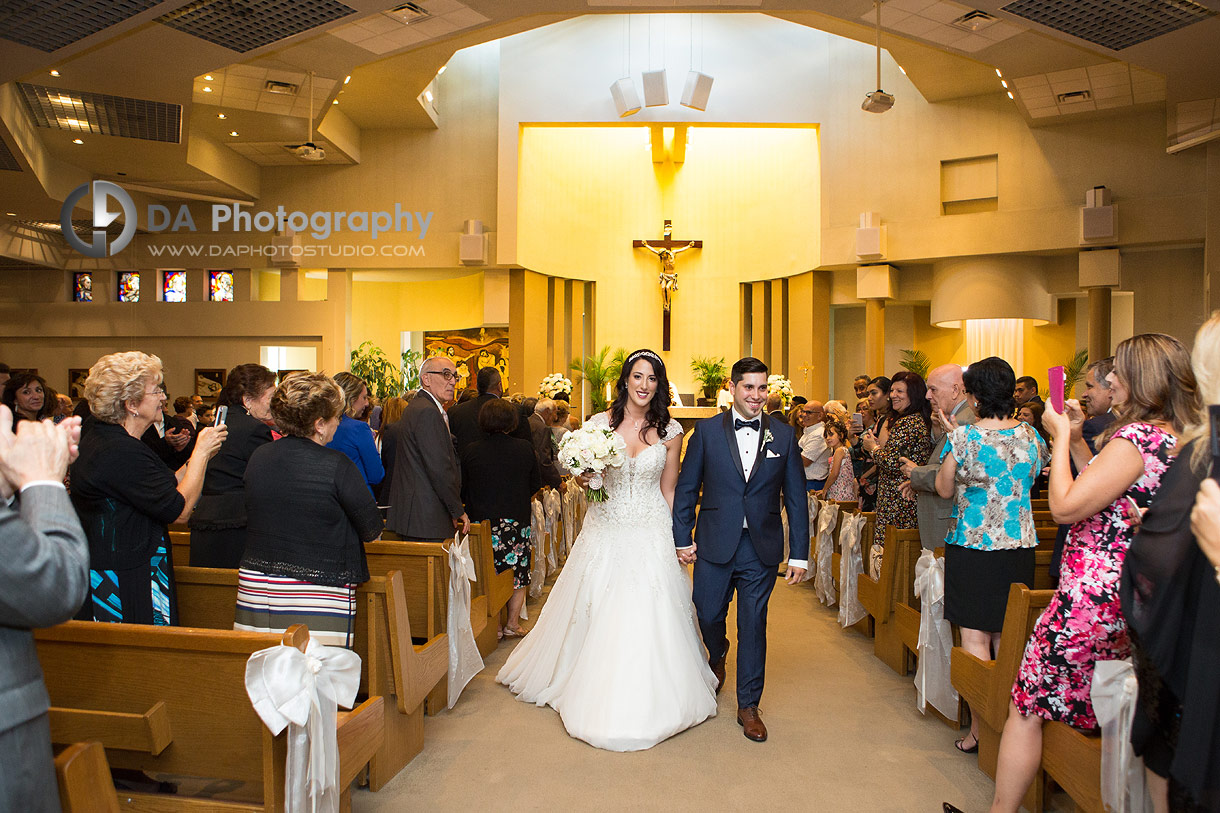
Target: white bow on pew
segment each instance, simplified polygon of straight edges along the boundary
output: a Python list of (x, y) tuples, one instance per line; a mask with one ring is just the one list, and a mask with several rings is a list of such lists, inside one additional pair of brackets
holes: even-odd
[(833, 606), (837, 599), (833, 582), (832, 567), (833, 533), (839, 514), (839, 506), (829, 503), (820, 503), (818, 517), (818, 531), (816, 551), (816, 574), (814, 578), (815, 593), (821, 602), (827, 606)]
[(1153, 809), (1147, 788), (1143, 760), (1134, 754), (1131, 739), (1131, 731), (1138, 698), (1138, 683), (1131, 660), (1096, 661), (1090, 695), (1094, 712), (1102, 731), (1101, 786), (1103, 802), (1106, 808), (1114, 813), (1142, 813)]
[(838, 620), (843, 628), (851, 627), (865, 617), (867, 613), (858, 600), (858, 576), (863, 573), (863, 561), (860, 546), (860, 537), (866, 521), (862, 514), (844, 516), (840, 533), (841, 552), (840, 575), (840, 604)]
[(292, 646), (280, 645), (253, 653), (247, 663), (245, 680), (247, 691), (256, 712), (274, 735), (288, 727), (285, 802), (285, 811), (318, 813), (339, 810), (339, 758), (337, 736), (337, 705), (352, 708), (358, 690), (361, 670), (361, 658), (349, 649), (321, 645), (311, 638), (304, 652)]
[(547, 488), (543, 501), (545, 517), (546, 530), (550, 535), (551, 542), (547, 555), (547, 564), (549, 571), (553, 572), (558, 569), (557, 548), (561, 545), (558, 532), (561, 509), (559, 491)]
[[(536, 598), (541, 596), (547, 571), (547, 562), (545, 556), (545, 546), (546, 520), (542, 499), (536, 498), (531, 501), (531, 545), (532, 549), (531, 570), (531, 581), (529, 589), (529, 597)], [(523, 612), (526, 607), (523, 602)]]
[(469, 536), (460, 536), (460, 531), (446, 552), (449, 558), (450, 576), (448, 588), (448, 605), (447, 628), (449, 644), (448, 688), (447, 707), (452, 710), (467, 683), (484, 668), (484, 663), (478, 650), (470, 620), (472, 593), (470, 585), (477, 577), (474, 562), (469, 550)]
[(957, 718), (959, 698), (950, 678), (950, 663), (953, 641), (951, 625), (944, 619), (944, 595), (945, 583), (943, 559), (937, 559), (932, 550), (924, 549), (916, 564), (914, 587), (920, 601), (920, 625), (918, 639), (918, 664), (914, 682), (917, 692), (917, 705), (922, 714), (929, 703), (948, 719)]

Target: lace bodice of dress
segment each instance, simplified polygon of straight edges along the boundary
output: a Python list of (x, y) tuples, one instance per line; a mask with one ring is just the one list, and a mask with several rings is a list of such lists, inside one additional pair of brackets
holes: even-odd
[[(607, 469), (603, 476), (609, 499), (603, 503), (591, 503), (586, 521), (605, 522), (619, 524), (635, 524), (645, 522), (668, 524), (670, 520), (670, 510), (660, 490), (660, 478), (665, 466), (666, 458), (665, 442), (682, 434), (680, 423), (671, 419), (660, 440), (633, 457), (627, 457), (621, 466)], [(596, 426), (609, 429), (609, 419), (605, 413), (600, 413), (589, 419)]]

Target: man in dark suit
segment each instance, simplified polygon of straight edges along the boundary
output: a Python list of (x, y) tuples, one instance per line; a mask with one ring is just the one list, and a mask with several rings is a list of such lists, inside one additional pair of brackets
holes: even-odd
[(1022, 376), (1016, 380), (1016, 384), (1014, 390), (1014, 398), (1016, 402), (1016, 409), (1019, 410), (1023, 405), (1030, 404), (1043, 404), (1042, 398), (1038, 395), (1038, 383), (1036, 379), (1031, 376)]
[(461, 477), (444, 407), (453, 397), (458, 374), (452, 361), (445, 357), (432, 357), (421, 365), (421, 388), (408, 405), (401, 419), (385, 430), (382, 443), (396, 443), (393, 479), (388, 493), (389, 505), (387, 528), (407, 539), (422, 541), (439, 541), (450, 538), (456, 528), (468, 534), (470, 524), (460, 496)]
[[(688, 444), (677, 483), (673, 506), (673, 533), (681, 562), (695, 561), (692, 596), (712, 671), (723, 686), (728, 645), (726, 615), (733, 593), (737, 593), (737, 719), (747, 739), (764, 742), (768, 733), (757, 711), (764, 685), (767, 606), (783, 555), (783, 529), (780, 516), (781, 496), (788, 515), (790, 555), (786, 579), (789, 584), (801, 583), (809, 563), (809, 522), (804, 471), (793, 427), (762, 414), (767, 398), (767, 367), (757, 358), (743, 358), (733, 365), (731, 375), (734, 406), (727, 412), (698, 422)], [(697, 523), (695, 507), (703, 491)]]
[(60, 809), (48, 718), (49, 704), (31, 630), (68, 621), (84, 602), (89, 582), (88, 544), (62, 483), (79, 437), (80, 418), (67, 418), (58, 427), (31, 421), (23, 422), (16, 437), (11, 430), (12, 412), (0, 405), (0, 547), (5, 553), (0, 559), (0, 699), (0, 811), (56, 811)]
[[(908, 481), (902, 484), (903, 496), (917, 499), (918, 526), (923, 549), (934, 549), (945, 544), (954, 506), (954, 498), (942, 498), (936, 493), (935, 480), (940, 468), (941, 454), (948, 439), (937, 413), (932, 420), (935, 443), (927, 465), (918, 466), (906, 458), (900, 458), (902, 470)], [(961, 366), (949, 364), (933, 369), (927, 378), (928, 396), (934, 409), (952, 418), (960, 426), (974, 424), (978, 418), (967, 403)]]
[[(476, 374), (476, 385), (478, 394), (475, 398), (454, 406), (448, 412), (450, 431), (454, 438), (456, 449), (459, 459), (464, 450), (471, 444), (488, 436), (478, 427), (478, 415), (483, 405), (489, 401), (503, 396), (502, 378), (496, 367), (484, 367)], [(531, 431), (527, 422), (518, 420), (517, 428), (509, 435), (533, 442)]]
[(563, 490), (563, 484), (557, 461), (557, 451), (551, 426), (555, 416), (555, 404), (553, 400), (544, 398), (537, 401), (534, 408), (534, 413), (529, 417), (528, 424), (534, 449), (539, 462), (543, 485)]

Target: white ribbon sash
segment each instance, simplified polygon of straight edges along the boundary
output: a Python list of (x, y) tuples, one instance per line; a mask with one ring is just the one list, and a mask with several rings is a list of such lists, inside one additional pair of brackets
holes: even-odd
[(944, 618), (944, 561), (935, 557), (933, 551), (924, 549), (916, 565), (914, 587), (921, 605), (918, 645), (918, 664), (914, 682), (917, 692), (917, 706), (922, 714), (929, 703), (948, 719), (957, 719), (959, 699), (950, 677), (950, 655), (953, 644), (951, 625)]
[(448, 689), (447, 708), (452, 709), (467, 683), (485, 667), (476, 644), (470, 618), (472, 594), (470, 583), (477, 579), (475, 565), (469, 551), (469, 536), (461, 537), (458, 533), (447, 551), (450, 570), (448, 590), (448, 605), (447, 628), (449, 647)]
[(1094, 711), (1102, 730), (1101, 789), (1103, 802), (1106, 808), (1114, 813), (1142, 813), (1153, 810), (1146, 785), (1143, 761), (1134, 754), (1131, 742), (1131, 732), (1138, 696), (1138, 683), (1131, 660), (1096, 661), (1090, 695)]
[(840, 594), (839, 621), (842, 627), (847, 628), (859, 622), (867, 613), (858, 600), (858, 577), (863, 571), (863, 562), (860, 547), (860, 536), (866, 521), (862, 515), (849, 515), (844, 516), (840, 533), (841, 558), (840, 569)]
[(558, 560), (557, 549), (561, 543), (558, 532), (560, 513), (560, 500), (558, 491), (548, 488), (543, 499), (545, 516), (546, 530), (550, 535), (551, 543), (547, 557), (547, 567), (552, 572), (558, 569)]
[[(544, 553), (546, 522), (544, 509), (541, 498), (531, 500), (531, 545), (532, 549), (531, 570), (531, 581), (529, 589), (529, 597), (536, 598), (541, 596), (547, 570), (547, 563)], [(521, 611), (525, 612), (524, 602)]]
[(821, 602), (827, 606), (832, 606), (837, 602), (832, 573), (833, 531), (838, 520), (839, 506), (828, 503), (822, 503), (819, 508), (818, 519), (818, 534), (816, 550), (816, 574), (814, 578), (815, 593)]
[(361, 672), (361, 659), (353, 652), (343, 648), (324, 646), (310, 639), (304, 652), (292, 646), (280, 645), (253, 653), (247, 663), (245, 680), (247, 691), (256, 712), (271, 732), (277, 735), (287, 727), (288, 735), (285, 794), (285, 809), (288, 813), (335, 811), (339, 810), (339, 758), (337, 740), (337, 705), (350, 709), (356, 698)]

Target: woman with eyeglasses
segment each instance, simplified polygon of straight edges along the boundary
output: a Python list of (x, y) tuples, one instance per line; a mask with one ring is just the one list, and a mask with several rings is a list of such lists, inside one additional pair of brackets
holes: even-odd
[(175, 625), (177, 620), (172, 558), (167, 525), (187, 521), (200, 496), (207, 464), (228, 435), (225, 426), (202, 428), (190, 458), (176, 473), (170, 470), (140, 438), (161, 412), (166, 397), (162, 388), (162, 363), (158, 357), (132, 351), (104, 356), (91, 368), (85, 384), (85, 396), (94, 420), (93, 429), (82, 437), (79, 458), (71, 468), (72, 486), (71, 497), (90, 547), (91, 591), (78, 618), (109, 622)]

